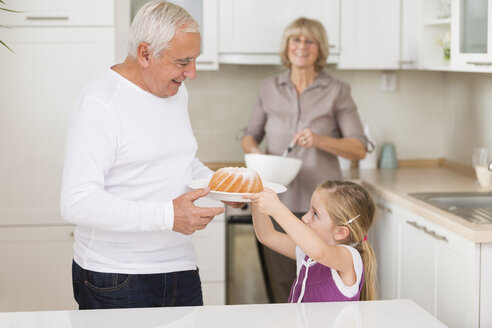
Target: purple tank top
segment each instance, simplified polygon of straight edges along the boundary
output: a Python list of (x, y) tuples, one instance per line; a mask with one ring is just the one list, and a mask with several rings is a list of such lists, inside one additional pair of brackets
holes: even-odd
[[(337, 287), (332, 275), (331, 269), (319, 263), (315, 262), (307, 269), (306, 265), (302, 265), (298, 276), (292, 286), (289, 297), (288, 302), (297, 302), (301, 295), (303, 282), (307, 272), (307, 277), (304, 294), (301, 302), (324, 302), (347, 301), (360, 301), (360, 295), (364, 280), (364, 268), (362, 271), (362, 275), (357, 294), (352, 297), (345, 296)], [(305, 261), (309, 260), (309, 256), (305, 256)]]

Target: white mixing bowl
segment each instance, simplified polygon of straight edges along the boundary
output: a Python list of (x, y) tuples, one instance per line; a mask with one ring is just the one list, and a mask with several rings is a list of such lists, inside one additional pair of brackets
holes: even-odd
[(245, 159), (246, 167), (250, 168), (258, 172), (263, 181), (277, 183), (284, 186), (289, 185), (297, 175), (302, 165), (302, 160), (296, 158), (292, 158), (272, 155), (258, 154), (245, 154)]

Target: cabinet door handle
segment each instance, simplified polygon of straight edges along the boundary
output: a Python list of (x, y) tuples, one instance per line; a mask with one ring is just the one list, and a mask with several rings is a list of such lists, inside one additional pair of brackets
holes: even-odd
[(405, 221), (410, 225), (413, 226), (419, 230), (423, 231), (423, 232), (427, 233), (431, 232), (427, 229), (428, 228), (422, 225), (420, 225), (414, 221), (407, 221), (409, 220)]
[(385, 206), (379, 203), (378, 202), (377, 206), (381, 211), (385, 211)]
[(448, 239), (444, 236), (439, 235), (435, 232), (428, 229), (427, 227), (420, 225), (414, 221), (410, 221), (409, 220), (405, 221), (410, 225), (413, 226), (419, 230), (423, 231), (424, 232), (434, 238), (441, 241), (448, 242)]
[(439, 235), (433, 231), (428, 231), (427, 233), (434, 238), (441, 241), (448, 242), (448, 239), (444, 236)]
[(479, 66), (488, 66), (492, 65), (492, 62), (467, 62), (467, 64), (469, 64)]
[(423, 226), (420, 225), (414, 221), (411, 221), (407, 220), (406, 223), (418, 229), (418, 230), (422, 230), (422, 231), (426, 232), (427, 229)]
[(27, 15), (26, 20), (34, 20), (39, 21), (44, 20), (42, 21), (53, 20), (59, 21), (63, 20), (67, 20), (70, 18), (67, 16), (28, 16)]
[(381, 211), (387, 212), (391, 214), (392, 212), (392, 210), (391, 209), (387, 207), (382, 204), (378, 203), (377, 206)]

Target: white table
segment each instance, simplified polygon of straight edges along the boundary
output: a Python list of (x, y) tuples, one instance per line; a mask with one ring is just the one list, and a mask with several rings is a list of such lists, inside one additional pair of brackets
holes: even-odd
[(380, 328), (391, 327), (445, 327), (442, 323), (422, 309), (411, 300), (391, 300), (389, 301), (286, 304), (266, 304), (163, 308), (69, 311), (23, 312), (0, 313), (0, 327), (5, 328), (31, 327), (48, 328), (65, 327), (115, 328), (136, 327), (140, 328), (189, 327), (279, 327), (283, 328), (292, 327), (303, 327), (307, 328), (318, 327), (376, 327)]

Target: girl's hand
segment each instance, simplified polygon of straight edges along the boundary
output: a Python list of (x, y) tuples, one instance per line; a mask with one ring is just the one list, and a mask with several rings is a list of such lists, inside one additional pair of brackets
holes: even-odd
[(303, 147), (308, 148), (315, 146), (316, 146), (317, 136), (316, 134), (312, 132), (309, 128), (307, 128), (295, 134), (294, 137), (293, 141), (294, 141), (299, 145)]
[(272, 189), (265, 188), (262, 192), (254, 194), (246, 195), (241, 196), (246, 199), (250, 199), (255, 207), (262, 213), (267, 215), (274, 216), (274, 213), (283, 205), (280, 201), (275, 191), (271, 190)]

